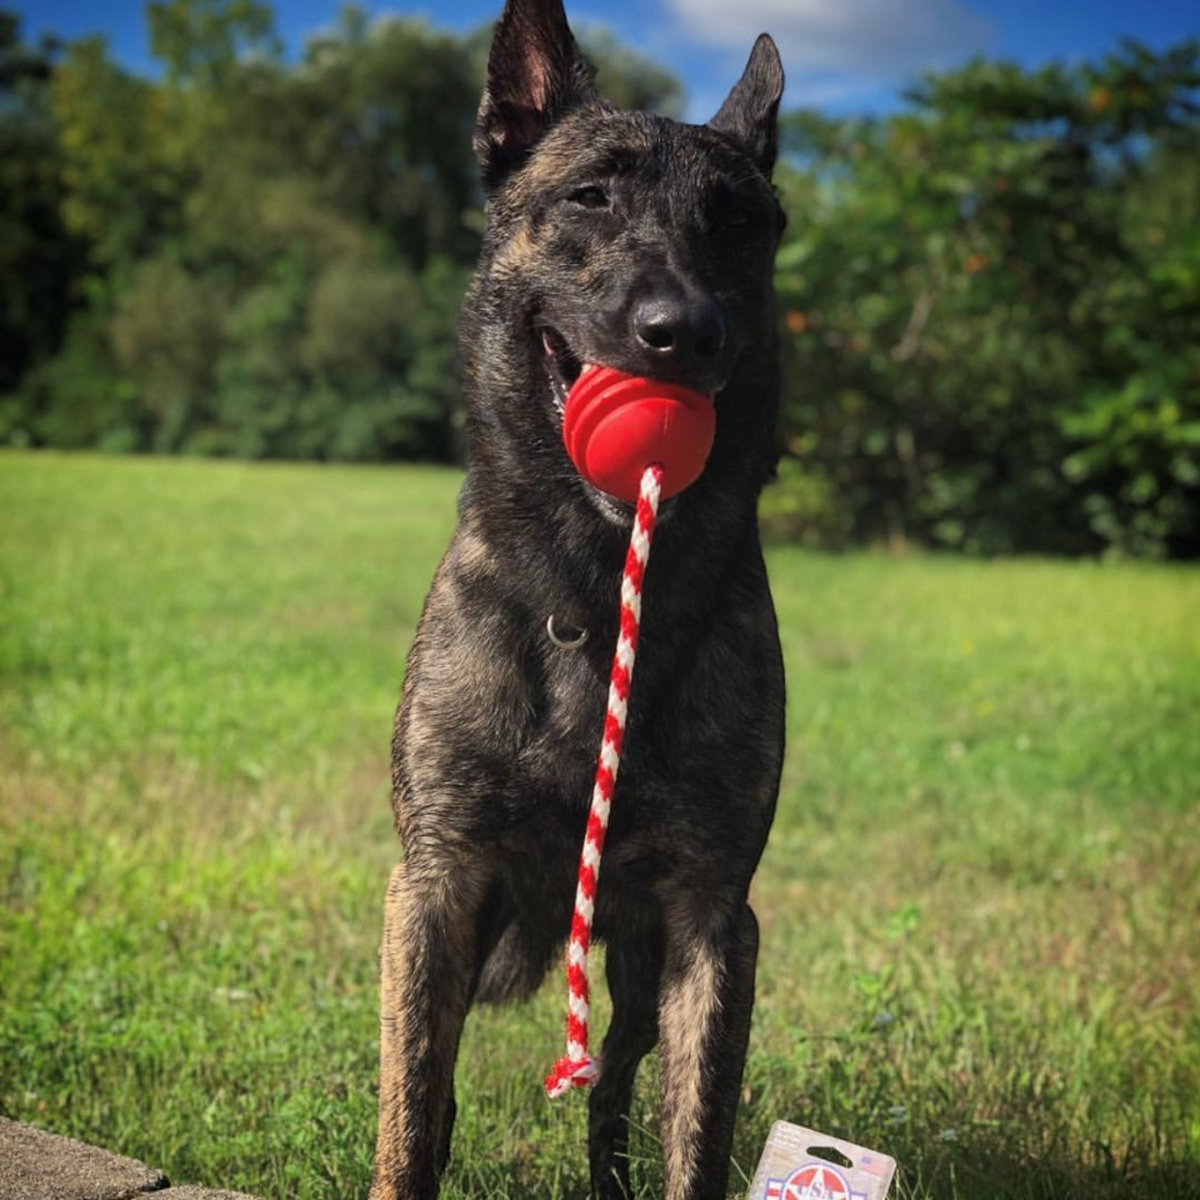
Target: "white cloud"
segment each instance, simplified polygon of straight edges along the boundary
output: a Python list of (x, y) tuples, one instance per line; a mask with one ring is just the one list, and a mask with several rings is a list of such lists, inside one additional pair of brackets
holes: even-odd
[(749, 49), (755, 36), (764, 30), (772, 33), (790, 73), (846, 74), (898, 81), (922, 69), (944, 65), (985, 47), (993, 30), (988, 21), (958, 0), (669, 0), (669, 5), (690, 38), (724, 47)]

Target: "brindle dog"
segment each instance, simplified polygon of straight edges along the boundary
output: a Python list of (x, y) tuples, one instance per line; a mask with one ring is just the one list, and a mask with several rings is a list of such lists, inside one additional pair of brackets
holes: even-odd
[(756, 526), (756, 500), (774, 465), (779, 368), (771, 266), (784, 219), (771, 184), (783, 73), (773, 41), (760, 36), (743, 76), (706, 127), (618, 109), (598, 98), (558, 0), (509, 0), (494, 37), (474, 141), (487, 197), (488, 225), (480, 264), (464, 308), (461, 339), (468, 410), (469, 466), (454, 536), (434, 579), (410, 656), (394, 733), (393, 809), (406, 854), (389, 881), (382, 955), (380, 1115), (372, 1200), (432, 1200), (448, 1157), (454, 1116), (453, 1072), (466, 1012), (473, 1001), (528, 996), (562, 952), (571, 917), (577, 867), (603, 719), (631, 509), (591, 488), (572, 468), (560, 438), (565, 393), (588, 363), (677, 382), (715, 397), (718, 432), (706, 470), (695, 485), (664, 503), (644, 590), (643, 626), (622, 762), (598, 889), (594, 937), (604, 942), (613, 1014), (590, 1104), (588, 1141), (593, 1195), (608, 1200), (628, 1195), (628, 1113), (637, 1064), (657, 1043), (661, 1062), (661, 1127), (667, 1200), (723, 1198), (753, 1000), (758, 932), (747, 894), (773, 818), (782, 755), (784, 684), (777, 628)]

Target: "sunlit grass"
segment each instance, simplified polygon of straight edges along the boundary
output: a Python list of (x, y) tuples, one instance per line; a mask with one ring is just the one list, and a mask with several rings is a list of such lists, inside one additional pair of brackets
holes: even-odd
[[(282, 1199), (364, 1195), (373, 1142), (376, 1059), (376, 956), (383, 885), (396, 853), (387, 800), (387, 742), (405, 651), (452, 520), (458, 475), (439, 469), (327, 468), (0, 455), (0, 1111), (146, 1159), (172, 1176)], [(903, 1167), (895, 1194), (905, 1198), (1196, 1197), (1200, 1160), (1200, 573), (1184, 569), (856, 555), (832, 559), (774, 547), (770, 559), (789, 668), (789, 758), (775, 833), (754, 890), (763, 930), (756, 1018), (735, 1154), (748, 1178), (772, 1120), (793, 1119), (894, 1153)], [(583, 1103), (545, 1101), (539, 1081), (561, 1047), (562, 983), (555, 977), (529, 1007), (475, 1013), (463, 1046), (454, 1162), (447, 1197), (574, 1197), (586, 1192)], [(644, 1200), (659, 1194), (653, 1066), (649, 1063), (636, 1101), (634, 1150)]]

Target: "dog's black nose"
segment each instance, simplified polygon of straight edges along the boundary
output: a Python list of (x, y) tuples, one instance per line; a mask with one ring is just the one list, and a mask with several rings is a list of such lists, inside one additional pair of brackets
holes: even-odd
[(635, 335), (644, 348), (663, 358), (671, 357), (681, 361), (711, 359), (719, 355), (725, 346), (727, 331), (725, 316), (720, 306), (711, 297), (694, 298), (655, 296), (642, 301), (634, 311), (633, 322)]

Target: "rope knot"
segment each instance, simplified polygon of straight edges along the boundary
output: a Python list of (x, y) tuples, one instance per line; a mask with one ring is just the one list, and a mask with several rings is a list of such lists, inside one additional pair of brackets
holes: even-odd
[(600, 1061), (589, 1056), (579, 1059), (563, 1056), (556, 1063), (545, 1079), (545, 1090), (550, 1099), (559, 1098), (573, 1087), (585, 1087), (595, 1082), (599, 1075), (600, 1069)]

